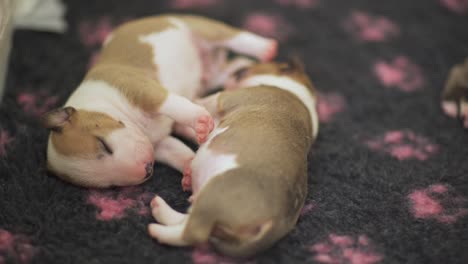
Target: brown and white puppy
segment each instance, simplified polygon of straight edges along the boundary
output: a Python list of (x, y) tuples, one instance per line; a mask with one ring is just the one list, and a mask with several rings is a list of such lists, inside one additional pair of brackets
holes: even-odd
[(266, 61), (276, 56), (277, 42), (204, 17), (185, 15), (163, 15), (131, 21), (117, 28), (105, 41), (98, 61), (89, 71), (82, 82), (62, 107), (46, 114), (43, 119), (44, 126), (51, 130), (47, 150), (48, 168), (62, 178), (77, 185), (99, 187), (132, 185), (141, 183), (152, 175), (154, 160), (167, 164), (181, 171), (194, 155), (193, 151), (176, 138), (170, 136), (172, 128), (203, 143), (213, 127), (212, 117), (204, 108), (191, 102), (195, 97), (222, 83), (226, 77), (239, 68), (252, 63), (248, 58), (236, 58), (227, 62), (227, 51), (231, 50)]
[(220, 251), (230, 256), (247, 257), (266, 249), (288, 233), (295, 225), (307, 194), (307, 154), (318, 133), (318, 119), (316, 109), (316, 93), (301, 64), (297, 62), (291, 63), (265, 63), (238, 70), (229, 85), (232, 90), (219, 93), (199, 100), (213, 115), (217, 125), (205, 143), (200, 147), (184, 177), (185, 188), (191, 182), (193, 194), (191, 199), (192, 205), (187, 215), (179, 213), (170, 208), (161, 197), (156, 196), (151, 203), (153, 215), (160, 224), (150, 224), (148, 228), (150, 235), (162, 243), (179, 246), (200, 244), (210, 242)]
[(445, 113), (453, 118), (460, 117), (463, 121), (464, 128), (468, 128), (468, 58), (466, 58), (464, 63), (456, 65), (452, 68), (442, 94), (442, 107)]

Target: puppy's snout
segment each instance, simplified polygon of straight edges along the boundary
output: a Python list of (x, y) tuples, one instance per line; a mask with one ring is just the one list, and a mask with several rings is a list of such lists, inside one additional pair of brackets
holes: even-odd
[(145, 166), (146, 174), (145, 179), (146, 179), (150, 178), (153, 174), (153, 162), (149, 162), (151, 163), (147, 163)]

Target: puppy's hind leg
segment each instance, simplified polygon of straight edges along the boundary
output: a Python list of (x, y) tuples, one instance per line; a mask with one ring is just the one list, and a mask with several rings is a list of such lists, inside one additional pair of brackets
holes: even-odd
[(183, 240), (183, 232), (185, 228), (185, 222), (177, 225), (166, 226), (157, 224), (148, 224), (148, 231), (150, 236), (157, 240), (161, 243), (176, 246), (186, 246), (191, 245), (187, 242)]
[(233, 51), (238, 53), (247, 55), (252, 56), (262, 61), (270, 61), (275, 58), (278, 52), (278, 43), (276, 40), (263, 37), (247, 31), (240, 31), (238, 34), (220, 44)]
[(148, 231), (151, 237), (158, 240), (160, 243), (167, 244), (175, 246), (185, 246), (190, 244), (183, 240), (183, 233), (185, 229), (186, 223), (187, 215), (178, 212), (173, 209), (159, 196), (155, 196), (151, 202), (152, 213), (155, 218), (160, 224), (148, 224)]
[(278, 49), (278, 44), (276, 40), (270, 38), (266, 38), (261, 36), (226, 24), (222, 22), (198, 16), (183, 15), (185, 16), (179, 16), (190, 28), (194, 34), (218, 47), (224, 47), (235, 52), (254, 57), (263, 61), (270, 61), (277, 55)]
[(160, 224), (165, 225), (171, 226), (172, 225), (176, 225), (180, 224), (186, 219), (187, 215), (185, 214), (180, 213), (171, 208), (160, 196), (156, 195), (151, 202), (152, 215)]

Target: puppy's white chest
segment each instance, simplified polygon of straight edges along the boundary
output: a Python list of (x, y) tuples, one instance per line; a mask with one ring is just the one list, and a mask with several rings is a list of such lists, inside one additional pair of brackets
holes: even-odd
[(237, 158), (236, 154), (226, 153), (218, 153), (208, 148), (213, 139), (224, 132), (229, 128), (226, 127), (224, 128), (216, 128), (211, 134), (209, 138), (205, 144), (201, 146), (192, 162), (192, 190), (194, 194), (198, 193), (203, 186), (211, 179), (222, 174), (227, 171), (235, 168), (239, 166), (236, 160)]
[(163, 86), (170, 91), (189, 98), (193, 97), (200, 84), (202, 76), (202, 64), (199, 52), (190, 32), (186, 26), (174, 21), (177, 27), (168, 29), (164, 31), (141, 36), (139, 41), (151, 45), (153, 49), (153, 62), (156, 66), (158, 71), (158, 77)]

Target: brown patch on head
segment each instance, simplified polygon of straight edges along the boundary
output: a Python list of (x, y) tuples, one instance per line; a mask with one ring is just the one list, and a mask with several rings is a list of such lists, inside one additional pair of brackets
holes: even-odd
[(72, 114), (67, 122), (61, 126), (61, 130), (56, 132), (52, 131), (51, 136), (51, 140), (57, 152), (63, 155), (69, 156), (73, 156), (90, 159), (96, 159), (107, 152), (111, 154), (112, 150), (105, 142), (106, 136), (113, 131), (124, 127), (123, 123), (105, 114), (101, 113), (82, 110), (77, 110)]

